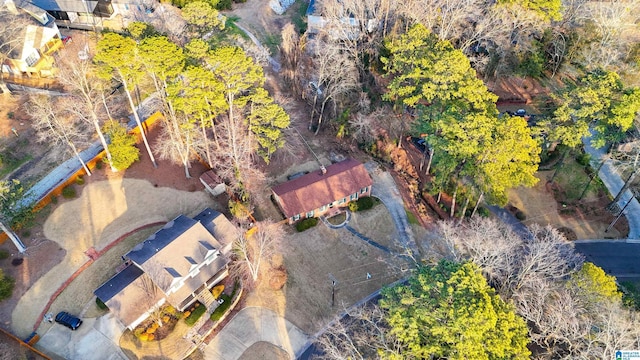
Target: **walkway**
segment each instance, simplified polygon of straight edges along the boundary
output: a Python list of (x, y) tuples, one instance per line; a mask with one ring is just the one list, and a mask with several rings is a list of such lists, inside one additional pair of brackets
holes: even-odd
[(346, 225), (345, 228), (347, 230), (357, 237), (371, 245), (385, 252), (390, 253), (391, 253), (391, 250), (385, 246), (382, 245), (365, 236), (358, 232), (350, 226)]
[(387, 208), (392, 218), (399, 235), (399, 240), (402, 246), (407, 249), (416, 257), (419, 253), (407, 216), (403, 200), (391, 174), (380, 169), (377, 163), (373, 162), (367, 162), (365, 166), (373, 180), (372, 195), (380, 199)]
[(307, 342), (307, 336), (297, 327), (271, 310), (258, 307), (248, 307), (241, 310), (215, 337), (204, 349), (204, 359), (219, 360), (238, 360), (250, 346), (258, 342), (268, 342), (282, 349), (288, 353), (291, 359), (295, 359), (297, 354), (303, 351)]
[[(636, 239), (640, 238), (640, 205), (629, 189), (623, 195), (618, 203), (620, 209), (624, 208), (630, 199), (631, 201), (624, 212), (629, 225), (629, 233), (628, 237), (631, 239)], [(614, 198), (622, 188), (625, 182), (614, 167), (611, 160), (607, 159), (599, 171), (598, 175)], [(583, 141), (585, 147), (585, 151), (591, 155), (592, 167), (597, 168), (606, 154), (605, 150), (601, 148), (597, 149), (593, 148), (590, 143), (590, 138), (584, 138)]]

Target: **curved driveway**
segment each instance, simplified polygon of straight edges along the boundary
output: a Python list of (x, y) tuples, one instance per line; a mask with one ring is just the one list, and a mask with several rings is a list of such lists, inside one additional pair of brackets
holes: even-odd
[[(629, 231), (628, 238), (632, 239), (636, 239), (640, 238), (640, 204), (630, 190), (626, 190), (617, 205), (622, 209), (629, 203), (624, 212), (629, 225)], [(615, 197), (622, 188), (625, 182), (620, 176), (610, 159), (606, 159), (598, 174), (598, 175), (613, 197)], [(586, 152), (591, 155), (592, 165), (596, 169), (606, 154), (603, 148), (597, 149), (593, 148), (590, 143), (590, 138), (584, 138), (583, 141)]]
[(384, 204), (391, 215), (399, 235), (399, 240), (404, 248), (409, 250), (415, 257), (419, 254), (413, 234), (413, 232), (408, 221), (404, 203), (399, 191), (390, 173), (381, 170), (375, 162), (367, 162), (365, 166), (373, 180), (372, 195), (380, 199)]
[(205, 359), (218, 360), (238, 360), (250, 346), (258, 342), (268, 342), (286, 351), (293, 360), (305, 347), (307, 336), (299, 328), (269, 309), (258, 307), (248, 307), (241, 310), (215, 337), (204, 349)]

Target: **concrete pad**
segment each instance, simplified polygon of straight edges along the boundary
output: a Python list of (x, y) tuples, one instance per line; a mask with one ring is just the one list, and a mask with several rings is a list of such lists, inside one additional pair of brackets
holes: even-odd
[(69, 360), (84, 360), (88, 359), (97, 360), (107, 360), (116, 359), (127, 360), (127, 357), (114, 345), (112, 341), (99, 332), (94, 329), (80, 339), (72, 348)]
[(119, 339), (122, 333), (122, 327), (110, 313), (97, 319), (91, 318), (83, 319), (83, 323), (77, 330), (73, 331), (59, 324), (55, 324), (44, 334), (36, 345), (37, 348), (48, 354), (54, 354), (66, 359), (73, 360), (84, 360), (88, 359), (97, 360), (126, 360), (127, 358), (118, 345)]
[(35, 346), (37, 349), (49, 354), (55, 354), (63, 358), (68, 359), (70, 354), (70, 352), (67, 346), (71, 341), (72, 337), (72, 331), (60, 325), (54, 325), (42, 336)]
[(308, 337), (298, 328), (290, 322), (269, 309), (254, 307), (249, 307), (241, 310), (218, 334), (207, 346), (204, 351), (205, 359), (216, 360), (220, 359), (237, 360), (249, 347), (257, 342), (268, 342), (288, 352), (291, 359), (295, 359), (295, 354), (303, 349)]
[(123, 333), (125, 329), (124, 325), (119, 322), (112, 313), (107, 313), (107, 314), (98, 318), (94, 326), (95, 329), (101, 333), (106, 337), (116, 344), (118, 344), (119, 340)]
[(232, 334), (227, 332), (226, 334), (220, 334), (205, 348), (205, 359), (235, 360), (241, 357), (248, 347), (247, 345)]

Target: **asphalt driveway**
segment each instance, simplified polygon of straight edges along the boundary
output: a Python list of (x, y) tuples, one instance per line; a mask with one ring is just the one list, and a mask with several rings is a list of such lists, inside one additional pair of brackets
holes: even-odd
[(36, 345), (37, 348), (47, 354), (54, 354), (62, 358), (69, 360), (127, 360), (127, 358), (118, 345), (119, 339), (124, 329), (122, 325), (118, 322), (112, 314), (109, 313), (98, 318), (93, 318), (83, 319), (83, 323), (75, 332), (61, 325), (57, 324), (53, 326), (44, 334)]
[(410, 224), (409, 224), (403, 200), (397, 187), (390, 173), (381, 170), (375, 162), (367, 162), (365, 166), (373, 180), (372, 195), (381, 200), (388, 210), (393, 220), (399, 236), (399, 240), (401, 244), (405, 249), (409, 249), (414, 256), (418, 256), (418, 250)]

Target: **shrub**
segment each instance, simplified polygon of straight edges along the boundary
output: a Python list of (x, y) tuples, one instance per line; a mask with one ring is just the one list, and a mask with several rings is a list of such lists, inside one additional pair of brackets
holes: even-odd
[(7, 113), (7, 118), (10, 119), (14, 119), (15, 117), (15, 116), (14, 112), (11, 111)]
[(153, 334), (157, 329), (155, 328), (157, 327), (151, 326), (146, 329), (146, 334)]
[(154, 334), (147, 334), (147, 341), (151, 341), (154, 340), (155, 337)]
[(197, 306), (190, 314), (190, 315), (185, 318), (185, 323), (189, 326), (193, 326), (200, 318), (205, 312), (207, 307), (203, 306)]
[(219, 297), (225, 301), (217, 307), (213, 312), (209, 318), (213, 321), (217, 321), (221, 319), (221, 318), (231, 306), (232, 297), (226, 294), (223, 294)]
[(72, 186), (66, 186), (62, 191), (62, 196), (67, 199), (75, 198), (77, 194), (75, 188)]
[(216, 285), (212, 290), (212, 295), (216, 300), (224, 290), (224, 288), (225, 288), (223, 284), (219, 284), (221, 285)]
[(185, 319), (190, 316), (191, 312), (191, 311), (188, 310), (183, 313), (183, 318), (185, 318)]
[(103, 167), (103, 162), (96, 162), (96, 164), (95, 165), (98, 170), (101, 170)]
[(576, 157), (576, 162), (583, 166), (586, 166), (590, 164), (591, 156), (591, 155), (587, 153), (584, 153), (577, 156)]
[(375, 204), (373, 198), (369, 197), (362, 197), (357, 200), (357, 201), (349, 203), (349, 210), (353, 212), (367, 210), (372, 208)]
[(96, 303), (97, 307), (101, 310), (107, 310), (108, 308), (101, 299), (96, 297)]
[(516, 218), (521, 221), (526, 220), (526, 216), (523, 212), (519, 210), (519, 211), (516, 212), (515, 215)]
[(318, 222), (318, 218), (308, 218), (299, 222), (295, 225), (298, 232), (302, 232), (312, 227), (316, 226)]
[(58, 199), (57, 196), (53, 195), (51, 195), (51, 203), (55, 205), (56, 204), (58, 203)]
[(11, 297), (15, 282), (15, 280), (14, 279), (10, 277), (5, 275), (3, 270), (1, 268), (0, 271), (0, 301), (8, 298)]
[(78, 185), (84, 185), (85, 181), (84, 176), (81, 175), (77, 177), (76, 176), (75, 183)]
[(480, 216), (483, 217), (488, 217), (490, 216), (490, 212), (487, 208), (483, 207), (479, 207), (477, 211)]
[(0, 249), (0, 260), (3, 260), (8, 258), (10, 254), (9, 253), (7, 250), (2, 249), (1, 251)]
[(173, 306), (169, 305), (164, 308), (164, 313), (169, 315), (173, 315), (176, 314), (176, 310)]
[(169, 322), (171, 318), (169, 317), (171, 316), (165, 315), (162, 318), (162, 322), (165, 323)]
[(149, 341), (149, 334), (145, 333), (141, 334), (137, 337), (142, 341)]

